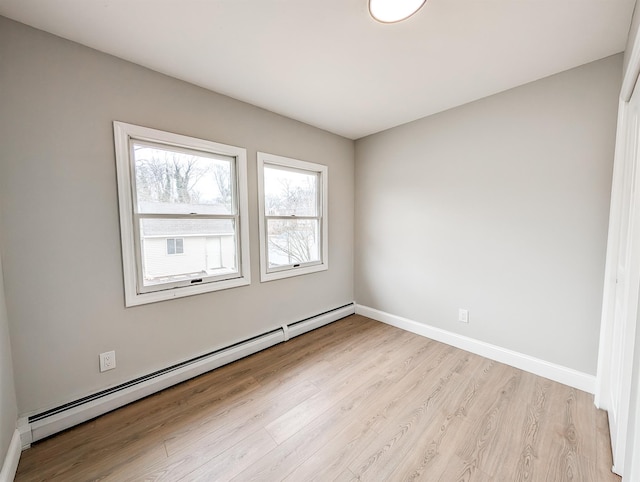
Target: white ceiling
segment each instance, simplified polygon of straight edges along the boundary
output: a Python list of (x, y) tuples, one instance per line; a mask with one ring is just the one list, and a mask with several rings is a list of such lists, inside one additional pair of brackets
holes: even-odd
[(149, 68), (321, 128), (354, 139), (460, 105), (624, 50), (635, 0), (428, 0), (424, 7), (407, 21), (395, 24), (380, 24), (370, 18), (365, 0), (0, 0), (0, 14)]

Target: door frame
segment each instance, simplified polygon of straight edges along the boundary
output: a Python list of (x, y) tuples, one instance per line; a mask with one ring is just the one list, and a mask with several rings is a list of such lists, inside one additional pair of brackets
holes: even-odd
[[(629, 260), (640, 260), (640, 228), (640, 190), (637, 178), (639, 169), (637, 155), (631, 147), (640, 140), (640, 132), (636, 129), (632, 131), (629, 104), (637, 83), (640, 70), (640, 34), (634, 42), (620, 92), (609, 224), (603, 296), (602, 316), (595, 399), (596, 407), (608, 410), (611, 418), (612, 409), (616, 409), (616, 426), (611, 429), (611, 441), (614, 463), (612, 470), (622, 476), (636, 473), (640, 464), (631, 457), (632, 448), (640, 446), (640, 411), (637, 385), (640, 379), (639, 354), (640, 347), (636, 343), (636, 332), (640, 286), (636, 280), (625, 287), (625, 294), (627, 315), (622, 326), (616, 326), (615, 315), (619, 253), (621, 239), (620, 232), (624, 222), (624, 195), (636, 182), (636, 189), (629, 201), (631, 213), (636, 213), (629, 222)], [(620, 356), (620, 366), (613, 366), (613, 349), (619, 344), (623, 347)], [(620, 377), (619, 389), (616, 394), (612, 381), (614, 374)], [(640, 83), (639, 88), (635, 95), (640, 95)], [(619, 339), (613, 339), (617, 332)]]

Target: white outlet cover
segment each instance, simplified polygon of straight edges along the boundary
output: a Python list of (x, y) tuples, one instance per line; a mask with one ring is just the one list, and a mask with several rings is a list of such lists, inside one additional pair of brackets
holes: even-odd
[(459, 321), (464, 323), (468, 323), (469, 321), (468, 314), (468, 310), (464, 309), (459, 309)]
[(102, 372), (110, 370), (116, 368), (116, 360), (115, 351), (111, 351), (103, 353), (99, 354), (100, 366), (100, 371)]

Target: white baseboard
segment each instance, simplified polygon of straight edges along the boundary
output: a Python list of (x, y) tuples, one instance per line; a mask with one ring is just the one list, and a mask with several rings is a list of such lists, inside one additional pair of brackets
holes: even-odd
[[(355, 313), (355, 306), (353, 303), (328, 312), (290, 325), (281, 329), (219, 351), (211, 355), (149, 379), (135, 385), (113, 392), (92, 400), (30, 422), (28, 417), (21, 418), (18, 423), (23, 447), (28, 447), (31, 443), (91, 419), (132, 402), (227, 364), (263, 350), (291, 338)], [(288, 332), (285, 338), (285, 328)]]
[(0, 482), (11, 482), (14, 480), (21, 454), (21, 441), (19, 432), (16, 428), (13, 435), (1, 468), (0, 469)]
[(552, 363), (527, 355), (461, 335), (361, 305), (356, 305), (356, 313), (367, 317), (470, 352), (532, 373), (592, 394), (595, 393), (596, 377), (576, 370)]

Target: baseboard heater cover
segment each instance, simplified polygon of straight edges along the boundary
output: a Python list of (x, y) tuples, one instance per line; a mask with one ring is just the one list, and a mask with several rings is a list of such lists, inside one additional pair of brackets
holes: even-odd
[(42, 412), (21, 419), (18, 424), (23, 448), (27, 447), (32, 443), (162, 390), (280, 343), (288, 339), (310, 331), (355, 313), (355, 303), (345, 305), (311, 317), (295, 322), (218, 350), (210, 352), (90, 395)]

